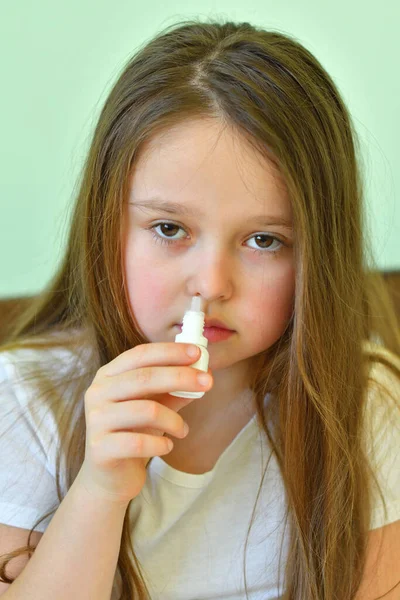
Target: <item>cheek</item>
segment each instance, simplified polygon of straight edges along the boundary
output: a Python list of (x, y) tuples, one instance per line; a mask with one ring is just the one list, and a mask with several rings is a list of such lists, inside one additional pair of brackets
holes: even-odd
[(248, 316), (247, 325), (251, 331), (255, 331), (261, 345), (274, 343), (283, 333), (292, 314), (294, 304), (295, 286), (295, 276), (293, 267), (289, 266), (285, 269), (280, 271), (278, 275), (274, 276), (272, 272), (267, 275), (263, 278), (261, 287), (259, 283), (253, 287), (251, 306), (247, 312)]
[(166, 268), (164, 263), (159, 265), (150, 252), (143, 252), (140, 247), (135, 248), (131, 245), (127, 248), (126, 267), (126, 279), (130, 305), (139, 323), (143, 321), (146, 322), (151, 322), (155, 315), (162, 315), (165, 310), (169, 307), (169, 311), (174, 298), (173, 287), (173, 278)]

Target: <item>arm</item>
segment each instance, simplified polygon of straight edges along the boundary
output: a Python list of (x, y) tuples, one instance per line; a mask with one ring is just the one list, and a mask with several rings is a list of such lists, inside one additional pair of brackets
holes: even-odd
[(117, 504), (100, 499), (90, 494), (80, 482), (79, 473), (57, 510), (31, 558), (19, 576), (2, 596), (6, 600), (55, 600), (106, 600), (110, 600), (120, 546), (124, 517), (128, 505)]

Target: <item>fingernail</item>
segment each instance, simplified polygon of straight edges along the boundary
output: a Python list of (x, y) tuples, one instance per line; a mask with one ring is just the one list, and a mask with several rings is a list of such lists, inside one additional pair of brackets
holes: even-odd
[(190, 346), (187, 348), (187, 352), (188, 356), (193, 358), (194, 357), (198, 356), (199, 352), (199, 348), (198, 347), (193, 345), (194, 346)]
[(197, 378), (199, 383), (204, 386), (209, 386), (211, 382), (211, 376), (206, 373), (201, 373), (197, 375)]

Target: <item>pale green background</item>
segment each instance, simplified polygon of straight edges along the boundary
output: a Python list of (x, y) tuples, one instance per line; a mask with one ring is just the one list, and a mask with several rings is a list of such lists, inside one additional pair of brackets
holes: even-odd
[(165, 26), (195, 16), (247, 21), (294, 35), (317, 57), (332, 76), (350, 109), (363, 145), (367, 184), (367, 209), (378, 266), (382, 271), (400, 268), (399, 224), (400, 155), (398, 148), (400, 83), (398, 61), (400, 42), (399, 29), (400, 3), (396, 0), (386, 0), (377, 4), (356, 0), (339, 0), (335, 2), (274, 0), (227, 0), (186, 2), (103, 0), (4, 0), (0, 3), (1, 113), (1, 151), (0, 174), (1, 196), (0, 252), (1, 260), (0, 297), (34, 294), (46, 284), (56, 268), (66, 237), (66, 226), (76, 181), (93, 127), (106, 96), (125, 62), (133, 52)]

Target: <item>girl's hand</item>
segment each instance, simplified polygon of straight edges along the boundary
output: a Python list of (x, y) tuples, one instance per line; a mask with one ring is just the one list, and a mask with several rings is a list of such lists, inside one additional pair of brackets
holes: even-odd
[(197, 381), (197, 375), (205, 372), (189, 366), (200, 358), (200, 349), (195, 357), (191, 357), (185, 352), (192, 344), (171, 342), (142, 344), (125, 352), (98, 370), (92, 383), (85, 393), (86, 441), (84, 462), (76, 478), (89, 492), (111, 502), (124, 505), (139, 494), (146, 482), (146, 467), (151, 457), (165, 455), (171, 451), (164, 433), (181, 438), (185, 438), (183, 418), (177, 412), (195, 399), (173, 397), (167, 393), (178, 390), (193, 391), (208, 391), (212, 386), (212, 375), (206, 388)]

